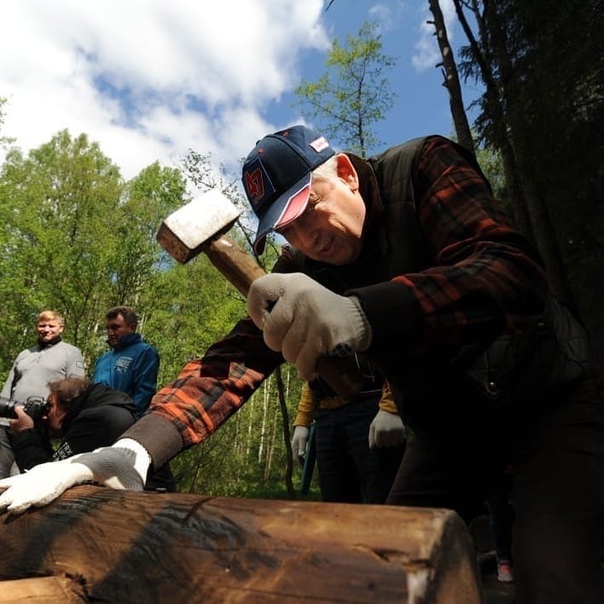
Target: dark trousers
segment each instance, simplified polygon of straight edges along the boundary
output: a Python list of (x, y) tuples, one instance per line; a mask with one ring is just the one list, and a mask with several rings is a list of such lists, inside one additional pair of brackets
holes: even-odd
[(14, 453), (11, 445), (9, 428), (4, 426), (0, 426), (0, 478), (5, 478), (11, 476), (11, 470), (15, 461)]
[[(516, 604), (603, 604), (602, 569), (604, 534), (604, 403), (591, 382), (587, 381), (566, 395), (562, 393), (510, 410), (473, 406), (471, 416), (462, 417), (458, 422), (429, 431), (420, 429), (407, 443), (407, 450), (387, 503), (401, 505), (446, 507), (456, 510), (467, 522), (483, 508), (505, 466), (511, 461), (514, 471), (514, 486), (512, 497), (515, 513), (513, 528), (513, 550)], [(531, 412), (541, 406), (548, 411)]]
[(380, 504), (385, 502), (403, 455), (404, 447), (368, 448), (369, 426), (379, 410), (380, 390), (374, 394), (362, 396), (339, 408), (327, 410), (316, 410), (315, 416), (316, 460), (322, 499), (327, 502)]
[(490, 526), (493, 538), (497, 561), (504, 560), (512, 561), (512, 529), (514, 517), (514, 511), (511, 501), (513, 481), (511, 474), (505, 474), (495, 488), (492, 494), (486, 503), (488, 509)]

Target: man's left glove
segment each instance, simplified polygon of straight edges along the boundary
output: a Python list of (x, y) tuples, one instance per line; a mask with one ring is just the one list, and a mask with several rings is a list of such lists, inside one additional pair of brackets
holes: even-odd
[(391, 447), (399, 445), (404, 442), (406, 435), (406, 430), (403, 422), (401, 418), (398, 414), (388, 412), (380, 409), (372, 421), (369, 430), (369, 448), (380, 447)]
[(149, 454), (141, 444), (134, 440), (125, 438), (117, 441), (114, 445), (97, 449), (92, 452), (80, 454), (61, 461), (44, 463), (34, 467), (28, 472), (0, 480), (0, 489), (8, 487), (0, 496), (0, 512), (5, 510), (15, 513), (20, 513), (31, 507), (41, 507), (51, 502), (72, 486), (92, 481), (98, 482), (115, 489), (142, 490), (151, 461)]
[(291, 440), (291, 445), (292, 453), (295, 458), (303, 458), (306, 453), (308, 444), (309, 428), (305, 426), (295, 426), (293, 436)]
[(370, 325), (357, 297), (337, 295), (302, 273), (279, 274), (273, 273), (256, 279), (251, 285), (247, 300), (248, 313), (258, 328), (263, 330), (265, 343), (273, 350), (281, 352), (286, 360), (296, 366), (301, 379), (309, 381), (316, 376), (319, 356), (344, 356), (354, 352), (364, 352), (370, 345), (372, 336)]

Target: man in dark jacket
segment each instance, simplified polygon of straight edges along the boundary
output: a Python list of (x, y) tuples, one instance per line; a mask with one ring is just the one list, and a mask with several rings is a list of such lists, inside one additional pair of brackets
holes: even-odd
[(226, 337), (209, 348), (203, 358), (187, 363), (177, 380), (158, 391), (145, 415), (112, 446), (81, 457), (78, 464), (58, 462), (27, 474), (1, 480), (0, 508), (16, 512), (51, 501), (69, 486), (93, 478), (115, 488), (140, 488), (149, 464), (156, 468), (184, 449), (203, 441), (244, 404), (273, 370), (286, 361), (295, 365), (302, 380), (311, 380), (321, 368), (320, 357), (366, 354), (390, 383), (403, 423), (413, 432), (387, 504), (452, 508), (468, 521), (479, 512), (508, 464), (514, 466), (514, 551), (516, 602), (520, 604), (601, 604), (604, 515), (604, 405), (585, 353), (585, 334), (571, 314), (551, 297), (543, 262), (533, 245), (512, 225), (473, 156), (460, 145), (439, 135), (413, 139), (366, 160), (347, 153), (337, 153), (324, 137), (303, 126), (294, 126), (261, 138), (243, 164), (243, 186), (259, 222), (254, 248), (261, 253), (267, 235), (277, 232), (289, 242), (271, 274), (255, 279), (247, 298), (248, 317), (241, 319)]
[[(132, 400), (127, 394), (110, 388), (103, 384), (91, 383), (88, 379), (71, 377), (48, 383), (49, 394), (47, 401), (47, 409), (42, 417), (43, 423), (38, 426), (20, 404), (13, 407), (18, 418), (9, 420), (15, 458), (20, 471), (25, 472), (42, 463), (70, 458), (75, 455), (113, 444), (119, 436), (135, 423), (135, 407)], [(151, 490), (161, 487), (172, 490), (169, 485), (159, 484), (151, 474), (144, 488)], [(59, 440), (58, 446), (53, 450), (52, 440)]]

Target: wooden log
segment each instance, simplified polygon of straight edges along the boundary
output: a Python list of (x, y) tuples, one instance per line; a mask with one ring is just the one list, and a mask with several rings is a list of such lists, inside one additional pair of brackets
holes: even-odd
[(13, 590), (42, 578), (55, 578), (48, 589), (71, 589), (71, 600), (64, 595), (39, 601), (49, 604), (56, 602), (169, 603), (240, 604), (337, 603), (480, 604), (483, 599), (473, 542), (461, 519), (453, 512), (442, 509), (211, 497), (184, 494), (119, 491), (97, 486), (82, 486), (69, 490), (48, 506), (16, 516), (3, 515), (0, 520), (0, 594), (8, 585)]
[(10, 581), (1, 581), (0, 586), (0, 604), (79, 604), (87, 601), (84, 591), (76, 579), (72, 579), (65, 577), (41, 577), (39, 578), (25, 579)]

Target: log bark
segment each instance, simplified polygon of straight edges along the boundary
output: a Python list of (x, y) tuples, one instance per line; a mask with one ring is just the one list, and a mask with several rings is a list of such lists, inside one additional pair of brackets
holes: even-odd
[(483, 599), (473, 542), (461, 519), (454, 512), (441, 509), (210, 497), (184, 494), (120, 491), (94, 486), (79, 486), (68, 491), (48, 506), (16, 516), (0, 516), (0, 602), (54, 602), (169, 603), (239, 604), (340, 603), (479, 604)]

